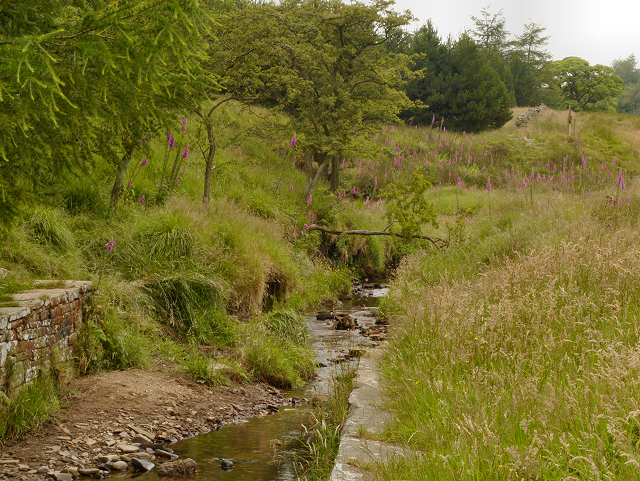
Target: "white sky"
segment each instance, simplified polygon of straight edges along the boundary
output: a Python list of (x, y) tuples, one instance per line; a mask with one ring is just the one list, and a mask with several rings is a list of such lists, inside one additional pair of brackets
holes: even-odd
[(471, 16), (481, 17), (481, 11), (486, 6), (492, 15), (502, 10), (506, 21), (506, 29), (513, 34), (518, 35), (522, 33), (524, 25), (533, 21), (546, 27), (545, 35), (551, 36), (546, 47), (556, 61), (569, 56), (578, 56), (588, 61), (591, 65), (598, 64), (611, 65), (612, 61), (618, 58), (625, 58), (632, 53), (640, 60), (640, 0), (441, 0), (437, 1), (413, 0), (396, 0), (395, 11), (409, 10), (419, 20), (412, 23), (408, 30), (415, 30), (431, 19), (440, 36), (445, 40), (450, 32), (455, 39), (466, 29), (473, 29), (474, 25)]

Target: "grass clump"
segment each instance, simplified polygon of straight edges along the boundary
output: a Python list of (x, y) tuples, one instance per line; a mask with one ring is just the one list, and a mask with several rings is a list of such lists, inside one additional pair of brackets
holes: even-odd
[(296, 468), (301, 471), (300, 479), (307, 481), (317, 481), (329, 479), (334, 465), (334, 461), (338, 451), (342, 429), (349, 415), (349, 398), (357, 371), (357, 367), (350, 363), (341, 363), (331, 375), (330, 379), (328, 396), (317, 403), (317, 408), (313, 416), (314, 422), (310, 427), (303, 426), (305, 431), (302, 436), (308, 440), (303, 448), (303, 454), (300, 458)]
[(56, 385), (50, 374), (44, 373), (27, 386), (19, 390), (15, 395), (8, 397), (0, 390), (0, 446), (10, 443), (21, 435), (38, 427), (47, 419), (56, 414), (61, 409)]

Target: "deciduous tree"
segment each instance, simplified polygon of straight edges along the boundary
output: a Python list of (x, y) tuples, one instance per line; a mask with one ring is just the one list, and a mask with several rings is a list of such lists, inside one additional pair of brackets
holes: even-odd
[(612, 67), (601, 65), (592, 66), (585, 60), (578, 57), (568, 57), (560, 61), (552, 62), (549, 67), (552, 73), (555, 87), (563, 93), (566, 102), (576, 109), (611, 111), (615, 109), (617, 98), (623, 91), (623, 81), (614, 71)]

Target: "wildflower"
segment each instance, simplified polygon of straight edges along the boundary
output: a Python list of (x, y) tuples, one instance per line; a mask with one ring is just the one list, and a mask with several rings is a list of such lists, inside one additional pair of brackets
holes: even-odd
[(172, 136), (170, 136), (169, 143), (169, 149), (172, 150), (174, 148), (175, 144), (175, 138)]
[(309, 226), (305, 223), (304, 226), (305, 229)]
[(112, 238), (109, 242), (105, 244), (105, 248), (107, 248), (109, 253), (111, 253), (114, 246), (114, 242)]
[(433, 114), (432, 120), (432, 124), (436, 123), (435, 122), (435, 114)]
[(309, 197), (307, 201), (307, 204), (311, 204), (312, 202), (312, 195), (309, 195)]
[(490, 179), (487, 184), (487, 190), (489, 191), (493, 190), (492, 189), (490, 181)]
[(355, 187), (355, 185), (352, 189), (351, 193), (354, 194), (356, 193)]
[(176, 178), (174, 184), (177, 185), (179, 180), (180, 179)]
[(290, 185), (289, 191), (293, 191), (293, 185)]
[(291, 140), (291, 148), (295, 148), (296, 142), (296, 136), (295, 133)]
[(145, 202), (145, 197), (143, 194), (140, 200), (140, 202), (141, 204)]
[(141, 166), (144, 166), (142, 167), (146, 166), (148, 161), (147, 162), (147, 158), (144, 158), (142, 162), (141, 161)]
[(187, 145), (183, 154), (181, 154), (181, 157), (185, 160), (188, 155), (189, 149), (189, 145)]
[(183, 134), (186, 134), (186, 131), (187, 119), (185, 118), (181, 120), (182, 126), (182, 130)]

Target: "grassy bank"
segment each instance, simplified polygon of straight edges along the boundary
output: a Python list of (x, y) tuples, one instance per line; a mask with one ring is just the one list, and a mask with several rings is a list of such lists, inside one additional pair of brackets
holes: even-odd
[[(553, 181), (545, 182), (546, 156), (559, 146), (551, 143), (561, 125), (544, 137), (545, 120), (517, 135), (540, 140), (540, 171), (535, 160), (511, 157), (511, 165), (493, 160), (503, 179), (488, 187), (454, 189), (444, 186), (433, 190), (433, 198), (455, 210), (455, 205), (473, 206), (465, 216), (465, 238), (443, 253), (419, 253), (405, 258), (384, 309), (394, 329), (383, 366), (389, 407), (396, 417), (385, 436), (390, 440), (413, 448), (416, 458), (377, 466), (378, 479), (522, 480), (635, 479), (638, 467), (638, 371), (640, 252), (637, 227), (640, 216), (640, 190), (630, 176), (638, 171), (637, 128), (624, 124), (636, 120), (624, 117), (617, 126), (613, 116), (584, 115), (582, 136), (585, 160), (582, 171), (563, 157), (548, 158), (549, 165), (557, 165)], [(510, 143), (508, 125), (503, 132), (489, 135), (488, 144)], [(584, 134), (602, 121), (598, 129), (609, 132), (608, 146), (616, 146), (616, 159), (609, 148), (603, 148), (604, 133)], [(534, 183), (522, 185), (523, 173), (534, 171)], [(521, 184), (510, 184), (519, 171)]]
[[(125, 192), (116, 212), (111, 209), (109, 196), (114, 168), (97, 162), (89, 176), (96, 182), (87, 183), (83, 173), (64, 173), (27, 207), (0, 242), (0, 265), (10, 272), (0, 283), (0, 306), (14, 305), (10, 294), (31, 288), (35, 279), (67, 279), (90, 280), (94, 283), (94, 300), (73, 354), (77, 374), (136, 367), (150, 367), (160, 359), (189, 374), (195, 381), (214, 384), (259, 381), (282, 387), (301, 385), (312, 376), (315, 364), (306, 333), (306, 322), (296, 311), (318, 305), (322, 300), (350, 290), (352, 275), (384, 269), (386, 257), (374, 256), (378, 265), (370, 264), (366, 255), (356, 262), (354, 258), (367, 252), (367, 245), (343, 243), (339, 253), (330, 252), (322, 235), (305, 233), (303, 226), (313, 216), (330, 218), (338, 211), (329, 207), (332, 197), (322, 185), (313, 192), (319, 209), (312, 210), (302, 197), (304, 174), (291, 164), (292, 154), (284, 149), (281, 142), (253, 129), (256, 119), (232, 104), (228, 110), (237, 120), (228, 127), (235, 140), (218, 151), (218, 166), (213, 172), (211, 202), (202, 205), (202, 155), (195, 149), (175, 167), (179, 171), (170, 189), (158, 188), (169, 175), (173, 156), (196, 137), (190, 122), (171, 152), (163, 139), (153, 140), (148, 153), (135, 158), (127, 173)], [(32, 410), (16, 392), (10, 400), (0, 399), (3, 421), (0, 438), (6, 442), (23, 432), (20, 421), (10, 422), (9, 411), (22, 410), (37, 421), (56, 409)], [(55, 392), (56, 385), (43, 379), (42, 394)]]

